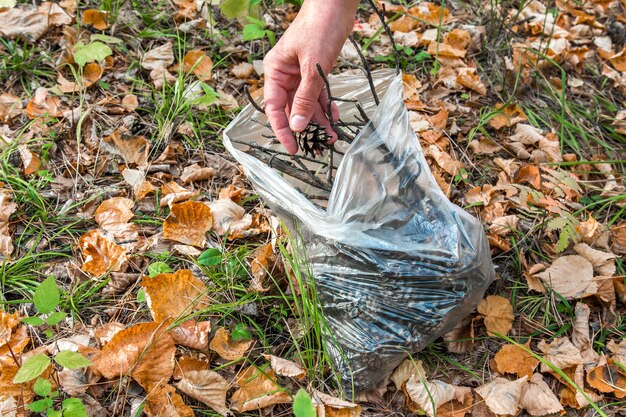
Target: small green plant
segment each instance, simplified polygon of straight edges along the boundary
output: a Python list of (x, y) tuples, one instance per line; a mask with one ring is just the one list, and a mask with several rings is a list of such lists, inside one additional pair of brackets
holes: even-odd
[(301, 388), (294, 397), (293, 408), (293, 412), (296, 417), (315, 417), (317, 414), (315, 407), (311, 398), (309, 394), (305, 390)]
[(77, 398), (68, 398), (62, 401), (61, 406), (61, 410), (54, 410), (54, 401), (59, 395), (59, 391), (52, 391), (52, 386), (49, 380), (40, 378), (35, 383), (33, 389), (36, 395), (42, 398), (28, 405), (28, 409), (33, 412), (44, 413), (49, 417), (85, 417), (88, 415), (81, 399)]
[(198, 264), (205, 266), (212, 266), (219, 265), (222, 261), (222, 252), (217, 249), (213, 248), (209, 248), (202, 253), (198, 258)]
[(571, 241), (576, 243), (578, 239), (578, 234), (576, 230), (580, 223), (578, 219), (568, 212), (563, 211), (559, 216), (552, 219), (547, 223), (547, 231), (559, 231), (559, 238), (555, 249), (557, 253), (563, 252), (568, 246)]
[(269, 41), (271, 46), (274, 46), (276, 42), (276, 34), (272, 30), (266, 29), (266, 26), (264, 22), (260, 20), (250, 16), (247, 17), (249, 23), (244, 26), (243, 31), (243, 40), (248, 41), (267, 38)]
[[(26, 317), (22, 321), (32, 326), (38, 327), (44, 325), (52, 326), (56, 325), (67, 316), (67, 313), (60, 311), (54, 311), (58, 306), (60, 302), (60, 294), (53, 277), (47, 277), (36, 289), (33, 295), (33, 303), (39, 314), (38, 316)], [(52, 331), (48, 329), (44, 332), (48, 338), (52, 336)]]
[(86, 45), (79, 41), (74, 47), (73, 52), (74, 60), (81, 68), (89, 62), (100, 62), (113, 53), (110, 47), (104, 43), (99, 41), (92, 41)]

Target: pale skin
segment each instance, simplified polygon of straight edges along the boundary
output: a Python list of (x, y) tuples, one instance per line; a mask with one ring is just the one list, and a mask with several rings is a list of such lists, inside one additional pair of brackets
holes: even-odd
[(327, 115), (327, 100), (323, 85), (323, 81), (315, 68), (318, 62), (326, 75), (330, 72), (353, 26), (358, 0), (306, 0), (296, 18), (275, 46), (266, 56), (263, 62), (265, 78), (264, 95), (265, 111), (270, 124), (277, 138), (287, 151), (294, 155), (299, 149), (292, 132), (302, 132), (311, 121), (319, 123), (332, 136), (328, 143), (334, 143), (338, 137), (331, 128), (329, 117), (335, 120), (339, 117), (337, 107), (333, 106), (331, 115)]

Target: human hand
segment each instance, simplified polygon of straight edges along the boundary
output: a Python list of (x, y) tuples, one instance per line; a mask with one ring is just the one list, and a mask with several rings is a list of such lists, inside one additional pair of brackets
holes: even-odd
[(302, 132), (312, 119), (323, 126), (331, 137), (328, 143), (334, 143), (337, 139), (337, 134), (332, 130), (329, 117), (336, 121), (339, 116), (337, 107), (333, 102), (332, 115), (327, 115), (327, 100), (326, 93), (323, 89), (323, 81), (317, 71), (316, 64), (320, 65), (325, 74), (329, 73), (344, 43), (352, 29), (358, 0), (306, 0), (296, 18), (276, 45), (264, 58), (264, 70), (265, 78), (264, 97), (265, 113), (278, 140), (290, 154), (296, 154), (299, 149), (292, 132)]

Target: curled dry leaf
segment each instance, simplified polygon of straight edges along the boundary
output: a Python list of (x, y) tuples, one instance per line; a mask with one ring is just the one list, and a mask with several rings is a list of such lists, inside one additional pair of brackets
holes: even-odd
[(23, 107), (21, 99), (18, 97), (8, 93), (4, 93), (0, 95), (0, 123), (8, 123), (14, 118), (20, 115), (22, 112)]
[(147, 300), (153, 317), (155, 321), (160, 322), (169, 318), (174, 319), (203, 309), (207, 307), (209, 303), (206, 284), (202, 281), (193, 275), (192, 271), (185, 269), (170, 273), (159, 274), (151, 278), (147, 277), (143, 277), (141, 285), (145, 290)]
[(17, 204), (11, 201), (11, 197), (8, 191), (0, 188), (0, 252), (4, 257), (9, 258), (14, 249), (9, 229), (9, 218), (17, 209)]
[(38, 155), (30, 150), (25, 144), (18, 145), (18, 149), (23, 165), (24, 169), (23, 171), (25, 175), (31, 175), (35, 173), (40, 169), (41, 161)]
[(240, 388), (231, 396), (231, 408), (236, 411), (241, 412), (255, 410), (267, 407), (272, 405), (289, 403), (293, 400), (275, 381), (274, 371), (257, 369), (256, 367), (250, 366), (238, 374), (237, 379), (237, 384)]
[[(0, 357), (0, 398), (4, 398), (8, 397), (12, 398), (21, 404), (28, 404), (33, 400), (34, 396), (33, 388), (34, 380), (23, 384), (14, 384), (13, 380), (20, 368), (15, 362), (12, 357), (8, 357)], [(28, 416), (24, 412), (23, 416)]]
[(610, 228), (611, 240), (611, 251), (617, 254), (622, 255), (626, 255), (626, 223), (621, 223), (614, 226)]
[(462, 86), (474, 91), (480, 95), (485, 95), (487, 91), (485, 84), (481, 81), (479, 76), (475, 68), (466, 67), (464, 68), (458, 68), (457, 70), (456, 83)]
[(240, 359), (244, 356), (245, 352), (251, 347), (254, 342), (253, 340), (246, 340), (236, 341), (232, 339), (228, 330), (222, 327), (218, 329), (210, 343), (210, 349), (216, 352), (221, 357), (227, 360), (232, 361)]
[(271, 272), (275, 264), (277, 259), (274, 253), (272, 243), (268, 242), (255, 250), (252, 255), (252, 259), (250, 263), (250, 269), (252, 276), (250, 288), (255, 291), (260, 292), (265, 292), (270, 289), (266, 286), (266, 278)]
[(28, 345), (31, 339), (28, 337), (27, 326), (20, 326), (14, 328), (10, 337), (4, 344), (0, 344), (0, 360), (3, 356), (12, 358), (12, 355), (17, 355), (23, 352), (23, 351)]
[(185, 373), (182, 380), (175, 385), (179, 390), (203, 403), (223, 416), (229, 415), (226, 404), (226, 395), (230, 385), (225, 379), (216, 372), (208, 370), (190, 370)]
[(212, 210), (203, 203), (192, 201), (178, 204), (172, 204), (170, 215), (168, 216), (163, 225), (163, 237), (181, 243), (198, 247), (204, 247), (206, 241), (205, 234), (211, 229), (214, 220), (212, 214)]
[(238, 205), (229, 199), (221, 199), (208, 203), (214, 216), (214, 223), (213, 228), (219, 235), (228, 235), (230, 239), (245, 237), (248, 233), (253, 231), (249, 230), (252, 225), (252, 215), (246, 214), (244, 208)]
[(317, 411), (317, 416), (322, 417), (359, 417), (361, 413), (361, 407), (357, 404), (346, 401), (329, 395), (316, 390), (314, 390), (311, 395)]
[(426, 373), (423, 367), (422, 361), (415, 361), (407, 358), (401, 362), (399, 366), (394, 370), (390, 378), (393, 381), (396, 388), (398, 390), (402, 389), (404, 383), (408, 381), (414, 375), (419, 378), (425, 378)]
[(176, 203), (194, 198), (198, 196), (200, 192), (198, 191), (190, 191), (180, 186), (174, 181), (169, 182), (161, 186), (161, 192), (163, 196), (160, 201), (160, 207), (170, 206), (170, 209), (174, 203)]
[(214, 169), (208, 167), (202, 168), (198, 163), (185, 167), (180, 177), (183, 183), (188, 183), (197, 181), (201, 181), (211, 179), (214, 175)]
[(64, 93), (73, 93), (89, 87), (96, 83), (102, 76), (104, 69), (97, 63), (89, 63), (84, 66), (82, 73), (82, 77), (76, 82), (68, 81), (60, 72), (57, 77), (58, 89)]
[(462, 320), (449, 332), (444, 335), (443, 338), (447, 345), (448, 350), (452, 353), (463, 353), (468, 352), (474, 349), (474, 322), (471, 317), (467, 317)]
[(209, 321), (198, 322), (195, 320), (189, 320), (172, 329), (171, 333), (174, 340), (177, 345), (199, 350), (204, 351), (208, 350), (209, 344), (209, 334), (211, 330), (211, 322)]
[(133, 194), (136, 201), (140, 201), (150, 194), (154, 192), (156, 188), (153, 184), (146, 180), (145, 172), (141, 170), (126, 168), (122, 173), (125, 182), (131, 186), (133, 190)]
[[(571, 341), (566, 337), (554, 339), (551, 343), (547, 343), (545, 340), (541, 340), (538, 345), (538, 347), (544, 354), (544, 359), (560, 370), (584, 364), (584, 360), (579, 349), (573, 345)], [(551, 368), (546, 364), (542, 362), (541, 367), (541, 372), (550, 372)]]
[(579, 243), (572, 248), (580, 255), (586, 259), (592, 264), (594, 270), (599, 276), (612, 277), (616, 271), (615, 261), (616, 255), (591, 248), (590, 246), (585, 243)]
[(104, 30), (109, 27), (108, 20), (108, 14), (107, 12), (95, 9), (88, 9), (83, 12), (82, 17), (82, 24), (84, 25), (91, 26), (98, 30)]
[(514, 318), (512, 305), (509, 300), (503, 297), (495, 295), (491, 295), (481, 301), (477, 308), (478, 312), (483, 315), (488, 334), (492, 336), (498, 334), (507, 335), (511, 329)]
[(144, 136), (134, 136), (124, 128), (119, 128), (110, 135), (104, 138), (105, 142), (111, 145), (115, 148), (117, 154), (123, 157), (127, 164), (134, 164), (139, 167), (143, 167), (147, 165), (150, 148), (150, 143)]
[(503, 103), (498, 103), (493, 110), (499, 112), (489, 121), (489, 125), (496, 129), (500, 129), (504, 127), (510, 127), (515, 125), (526, 120), (526, 117), (523, 111), (518, 105), (514, 103), (510, 103), (505, 106)]
[(191, 408), (185, 404), (181, 396), (177, 393), (175, 391), (174, 387), (164, 384), (162, 384), (149, 391), (146, 400), (144, 411), (149, 417), (194, 417), (195, 414)]
[(516, 229), (520, 218), (516, 215), (508, 215), (493, 219), (489, 228), (491, 232), (499, 236), (505, 236)]
[[(575, 307), (575, 317), (573, 325), (573, 330), (571, 339), (574, 346), (579, 349), (586, 365), (590, 365), (592, 366), (598, 363), (599, 355), (593, 349), (590, 333), (589, 322), (590, 313), (591, 311), (589, 306), (581, 302), (578, 302)], [(612, 284), (609, 280), (609, 283), (612, 289)]]
[(613, 360), (609, 359), (607, 364), (595, 367), (587, 372), (586, 380), (589, 385), (590, 386), (601, 393), (612, 394), (618, 398), (622, 398), (626, 397), (626, 376), (622, 375), (623, 370), (617, 365), (613, 364)]
[(306, 370), (300, 365), (292, 361), (278, 357), (277, 356), (264, 354), (263, 357), (270, 361), (270, 365), (276, 374), (287, 377), (295, 378), (299, 380), (304, 378), (306, 375)]
[(471, 395), (471, 388), (465, 387), (457, 387), (439, 380), (427, 381), (424, 376), (412, 375), (405, 385), (404, 389), (409, 400), (413, 403), (411, 408), (415, 410), (422, 410), (431, 417), (433, 417), (438, 413), (437, 410), (444, 404), (456, 399), (461, 403), (465, 402), (466, 396)]
[(139, 323), (117, 333), (93, 359), (93, 367), (106, 378), (111, 379), (129, 375), (148, 391), (166, 383), (173, 374), (175, 349), (174, 340), (167, 330), (169, 324), (152, 322), (150, 323)]
[[(531, 377), (535, 369), (540, 361), (535, 358), (525, 349), (513, 344), (506, 344), (496, 354), (493, 359), (492, 366), (496, 372), (503, 374), (508, 373), (517, 375), (519, 379), (524, 376)], [(530, 347), (530, 341), (528, 341), (525, 346), (528, 350)]]
[(141, 66), (145, 69), (149, 70), (153, 70), (159, 68), (165, 68), (169, 66), (174, 63), (173, 45), (170, 41), (165, 44), (151, 50), (145, 53), (142, 58), (141, 62)]
[(529, 377), (525, 376), (521, 378), (513, 381), (504, 378), (498, 377), (491, 381), (479, 387), (475, 390), (484, 400), (490, 411), (498, 415), (516, 415), (520, 408), (520, 400), (523, 388), (526, 384)]
[(245, 190), (243, 188), (239, 188), (232, 184), (229, 185), (229, 186), (220, 190), (219, 195), (219, 199), (230, 199), (237, 204), (241, 203), (243, 196)]
[(0, 311), (0, 347), (7, 345), (12, 338), (12, 335), (14, 330), (20, 322), (21, 319), (19, 313), (17, 312), (10, 314)]
[(200, 81), (204, 81), (206, 82), (211, 81), (213, 64), (212, 60), (201, 50), (192, 50), (187, 52), (183, 60), (183, 68), (186, 73), (193, 73)]
[(531, 416), (539, 417), (564, 411), (563, 407), (556, 396), (544, 380), (541, 374), (536, 373), (532, 375), (529, 383), (523, 386), (520, 402), (520, 406), (528, 412)]
[(510, 137), (509, 148), (516, 153), (517, 157), (521, 159), (529, 159), (536, 163), (545, 162), (562, 162), (562, 158), (560, 148), (560, 144), (555, 134), (549, 134), (544, 136), (541, 130), (530, 125), (524, 124), (518, 124), (514, 134)]
[(482, 136), (479, 140), (473, 140), (469, 143), (469, 147), (477, 154), (490, 155), (494, 154), (500, 151), (502, 147), (496, 143)]
[(247, 62), (241, 62), (237, 64), (231, 69), (231, 72), (236, 78), (241, 79), (246, 79), (252, 75), (254, 71), (254, 66), (251, 64)]
[(81, 250), (84, 261), (83, 265), (81, 269), (96, 278), (101, 276), (108, 272), (117, 272), (125, 269), (127, 258), (125, 250), (103, 236), (99, 230), (93, 230), (84, 234), (79, 240), (79, 246)]
[(599, 288), (593, 278), (593, 266), (588, 260), (581, 256), (577, 255), (568, 255), (556, 259), (549, 268), (542, 272), (534, 275), (535, 277), (540, 278), (544, 284), (562, 296), (568, 299), (576, 299), (595, 294)]
[(183, 356), (176, 362), (175, 369), (173, 376), (174, 380), (181, 380), (187, 372), (192, 371), (201, 371), (208, 370), (210, 366), (209, 361), (189, 356)]
[(108, 231), (115, 231), (126, 227), (126, 225), (134, 215), (132, 209), (134, 206), (134, 202), (128, 198), (122, 197), (113, 197), (101, 203), (95, 212), (94, 217), (95, 220), (102, 229)]
[(63, 116), (63, 111), (60, 100), (59, 98), (49, 94), (47, 89), (43, 87), (38, 87), (35, 93), (28, 103), (25, 112), (30, 119), (35, 119), (41, 117), (59, 117)]

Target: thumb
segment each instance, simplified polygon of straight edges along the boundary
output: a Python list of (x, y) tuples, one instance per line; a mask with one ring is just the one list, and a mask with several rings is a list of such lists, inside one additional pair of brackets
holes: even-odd
[(323, 84), (322, 80), (316, 72), (302, 75), (302, 79), (294, 97), (291, 108), (290, 125), (291, 130), (297, 132), (303, 131), (309, 123), (315, 112), (319, 102), (319, 97)]

